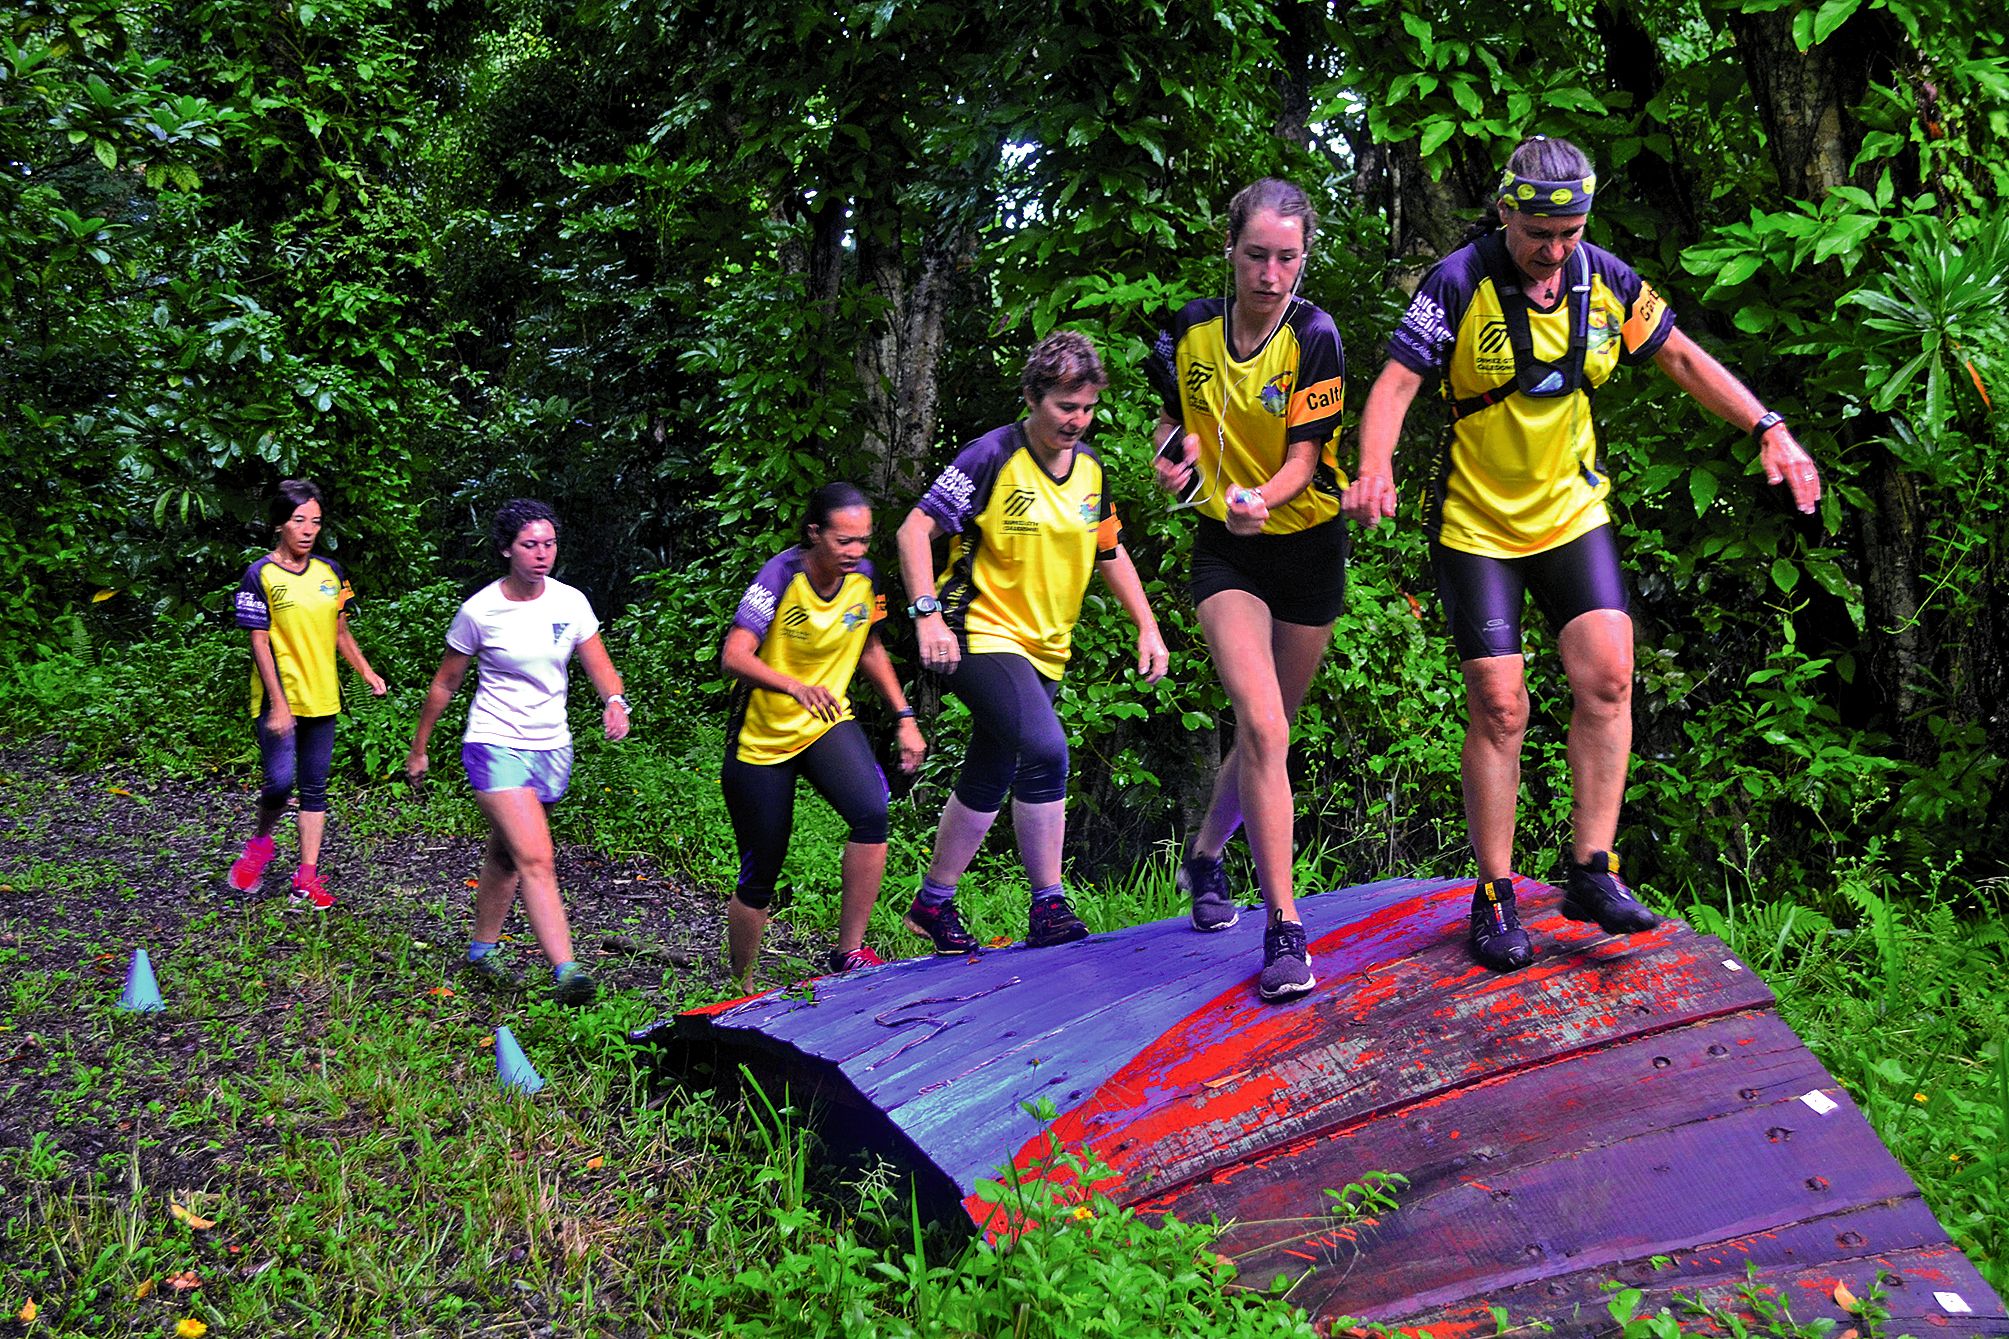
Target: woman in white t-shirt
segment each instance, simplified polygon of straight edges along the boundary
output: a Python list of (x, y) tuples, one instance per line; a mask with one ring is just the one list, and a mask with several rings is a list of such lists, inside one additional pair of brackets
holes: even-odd
[(500, 989), (519, 989), (522, 981), (501, 962), (497, 949), (507, 912), (519, 892), (534, 934), (553, 969), (555, 998), (566, 1004), (590, 1003), (596, 983), (574, 958), (569, 925), (557, 885), (547, 810), (565, 793), (574, 754), (566, 717), (567, 669), (575, 653), (604, 704), (603, 725), (607, 739), (621, 740), (629, 731), (629, 715), (621, 681), (599, 636), (599, 623), (582, 592), (549, 577), (557, 552), (556, 516), (540, 501), (515, 499), (497, 512), (492, 535), (509, 572), (464, 602), (446, 633), (447, 649), (427, 695), (406, 767), (412, 780), (425, 776), (430, 734), (472, 662), (478, 667), (476, 692), (469, 713), (461, 758), (491, 829), (477, 886), (474, 928), (463, 971), (477, 984)]

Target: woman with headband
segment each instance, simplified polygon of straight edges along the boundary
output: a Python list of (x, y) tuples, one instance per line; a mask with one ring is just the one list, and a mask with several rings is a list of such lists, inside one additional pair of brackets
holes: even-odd
[(1435, 471), (1427, 518), (1433, 566), (1461, 663), (1469, 714), (1462, 766), (1468, 828), (1479, 871), (1468, 924), (1472, 953), (1486, 967), (1508, 971), (1532, 962), (1532, 947), (1519, 919), (1511, 884), (1521, 751), (1529, 713), (1521, 632), (1523, 594), (1530, 591), (1555, 634), (1574, 703), (1567, 745), (1573, 793), (1573, 835), (1561, 913), (1618, 935), (1651, 929), (1658, 921), (1622, 880), (1614, 847), (1630, 752), (1633, 630), (1590, 409), (1590, 394), (1620, 366), (1652, 362), (1711, 412), (1755, 436), (1769, 482), (1786, 482), (1800, 512), (1813, 512), (1821, 487), (1812, 460), (1786, 427), (1730, 372), (1675, 327), (1672, 310), (1630, 267), (1582, 238), (1597, 184), (1589, 158), (1569, 141), (1535, 136), (1515, 149), (1497, 192), (1496, 214), (1425, 277), (1389, 344), (1389, 357), (1363, 409), (1359, 476), (1345, 494), (1344, 514), (1372, 526), (1396, 513), (1391, 457), (1407, 410), (1426, 380), (1436, 380), (1449, 407), (1451, 431)]
[(1294, 803), (1286, 767), (1291, 723), (1326, 649), (1343, 597), (1346, 541), (1333, 453), (1343, 409), (1344, 356), (1338, 331), (1330, 316), (1296, 294), (1318, 219), (1302, 189), (1267, 178), (1244, 189), (1229, 203), (1226, 257), (1233, 277), (1228, 297), (1191, 301), (1172, 315), (1147, 362), (1146, 373), (1161, 402), (1155, 467), (1160, 484), (1197, 513), (1190, 587), (1208, 647), (1234, 710), (1235, 740), (1217, 775), (1208, 811), (1178, 871), (1194, 930), (1216, 933), (1238, 922), (1222, 859), (1226, 844), (1244, 824), (1267, 917), (1258, 994), (1273, 1001), (1304, 993), (1316, 985), (1292, 888)]

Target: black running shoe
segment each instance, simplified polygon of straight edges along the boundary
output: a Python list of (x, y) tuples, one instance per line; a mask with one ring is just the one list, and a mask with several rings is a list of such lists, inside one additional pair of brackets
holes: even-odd
[(1028, 934), (1025, 942), (1027, 947), (1042, 948), (1079, 941), (1087, 936), (1088, 931), (1063, 894), (1033, 901), (1030, 909)]
[(1659, 924), (1659, 917), (1643, 905), (1619, 876), (1619, 858), (1614, 852), (1596, 852), (1583, 866), (1571, 863), (1566, 874), (1566, 891), (1560, 907), (1563, 917), (1580, 922), (1594, 921), (1608, 934), (1629, 934), (1653, 929)]
[(932, 941), (936, 954), (957, 955), (978, 950), (978, 941), (965, 928), (952, 898), (936, 906), (926, 905), (917, 897), (906, 913), (903, 923), (913, 932)]
[(1264, 937), (1264, 964), (1259, 980), (1259, 996), (1266, 1001), (1278, 1001), (1309, 991), (1317, 983), (1309, 962), (1306, 933), (1302, 923), (1283, 920), (1278, 912), (1271, 910)]
[(1516, 970), (1530, 964), (1534, 957), (1529, 937), (1521, 925), (1511, 878), (1478, 882), (1472, 897), (1469, 925), (1469, 944), (1474, 957), (1481, 965), (1496, 971)]
[(1190, 921), (1195, 931), (1214, 932), (1228, 929), (1238, 922), (1239, 914), (1230, 894), (1223, 860), (1196, 856), (1181, 862), (1176, 877), (1177, 886), (1190, 896)]

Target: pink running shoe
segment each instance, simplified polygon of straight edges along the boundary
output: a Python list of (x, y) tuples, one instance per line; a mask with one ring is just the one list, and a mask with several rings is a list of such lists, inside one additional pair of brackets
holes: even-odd
[(270, 833), (247, 840), (240, 857), (231, 865), (228, 875), (229, 886), (238, 892), (249, 892), (258, 887), (268, 866), (275, 854), (275, 845)]
[(847, 952), (841, 952), (833, 949), (825, 958), (825, 965), (831, 974), (841, 974), (864, 968), (883, 965), (883, 960), (867, 945)]
[(318, 872), (309, 873), (303, 870), (295, 873), (287, 910), (292, 912), (325, 911), (334, 905), (335, 899), (326, 889)]

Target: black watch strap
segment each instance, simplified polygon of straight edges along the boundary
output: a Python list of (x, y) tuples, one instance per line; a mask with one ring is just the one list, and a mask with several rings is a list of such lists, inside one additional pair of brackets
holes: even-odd
[(1785, 420), (1784, 415), (1777, 411), (1766, 411), (1752, 426), (1750, 433), (1753, 439), (1761, 441), (1765, 434), (1774, 427), (1783, 424)]

